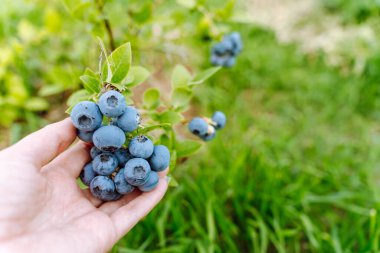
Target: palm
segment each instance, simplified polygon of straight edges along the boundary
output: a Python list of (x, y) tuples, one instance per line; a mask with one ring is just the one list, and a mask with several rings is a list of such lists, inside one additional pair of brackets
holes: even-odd
[[(62, 129), (47, 128), (40, 131), (44, 132), (44, 136), (55, 133), (60, 130), (65, 130), (68, 134), (55, 136), (55, 143), (36, 146), (38, 132), (5, 151), (0, 152), (0, 167), (3, 171), (0, 177), (0, 191), (7, 196), (0, 201), (0, 246), (16, 251), (23, 251), (23, 247), (27, 247), (29, 251), (36, 252), (41, 251), (68, 252), (103, 252), (112, 247), (115, 242), (135, 225), (161, 198), (166, 190), (167, 184), (165, 180), (161, 180), (157, 189), (150, 193), (135, 192), (115, 202), (103, 203), (91, 196), (88, 189), (83, 190), (78, 187), (75, 180), (84, 164), (89, 160), (86, 144), (80, 143), (61, 153), (75, 138), (75, 132), (68, 120), (58, 123)], [(26, 156), (27, 152), (35, 153), (31, 156)], [(53, 154), (48, 154), (50, 147)]]

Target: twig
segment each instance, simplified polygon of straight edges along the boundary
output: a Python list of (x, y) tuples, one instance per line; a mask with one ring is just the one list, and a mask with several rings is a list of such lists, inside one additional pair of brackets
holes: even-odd
[(104, 8), (105, 3), (100, 0), (95, 0), (99, 11), (102, 16), (104, 17), (103, 20), (104, 25), (107, 32), (108, 37), (109, 39), (109, 43), (111, 51), (114, 51), (116, 47), (112, 29), (109, 19), (105, 17), (103, 10)]

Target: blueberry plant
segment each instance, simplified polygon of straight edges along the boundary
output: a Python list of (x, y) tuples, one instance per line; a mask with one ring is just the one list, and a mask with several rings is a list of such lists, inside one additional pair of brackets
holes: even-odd
[[(105, 201), (117, 200), (123, 195), (130, 193), (136, 188), (142, 191), (149, 191), (155, 188), (159, 178), (157, 173), (169, 167), (173, 168), (178, 158), (188, 156), (197, 151), (201, 146), (200, 142), (192, 140), (180, 140), (176, 134), (176, 127), (183, 127), (188, 123), (183, 114), (189, 107), (194, 88), (202, 83), (217, 72), (221, 67), (211, 67), (193, 76), (184, 66), (178, 65), (173, 70), (170, 96), (168, 100), (161, 99), (159, 88), (149, 88), (144, 92), (142, 101), (139, 105), (133, 93), (133, 88), (143, 83), (150, 76), (148, 70), (141, 66), (132, 66), (132, 60), (131, 43), (126, 43), (117, 48), (109, 55), (105, 48), (103, 42), (99, 39), (102, 55), (99, 62), (99, 69), (95, 71), (88, 68), (80, 78), (85, 88), (78, 91), (71, 96), (68, 101), (70, 115), (73, 123), (77, 130), (78, 138), (94, 145), (90, 153), (92, 161), (84, 167), (80, 177), (82, 182), (89, 187), (93, 195)], [(188, 125), (188, 129), (203, 140), (208, 141), (215, 137), (216, 130), (223, 128), (226, 123), (226, 116), (218, 110), (211, 118), (194, 117)]]

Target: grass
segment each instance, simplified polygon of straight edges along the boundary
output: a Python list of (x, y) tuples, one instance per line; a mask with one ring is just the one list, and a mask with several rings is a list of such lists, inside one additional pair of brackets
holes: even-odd
[(271, 32), (253, 26), (241, 31), (244, 35), (245, 47), (236, 67), (224, 71), (196, 91), (201, 98), (193, 103), (205, 114), (217, 109), (225, 111), (229, 119), (228, 125), (217, 138), (199, 153), (176, 168), (173, 175), (180, 183), (179, 187), (170, 189), (163, 202), (114, 247), (113, 252), (378, 252), (380, 233), (379, 203), (380, 197), (379, 184), (380, 174), (377, 170), (380, 152), (380, 138), (375, 106), (365, 106), (379, 103), (377, 92), (365, 88), (375, 86), (364, 76), (360, 76), (324, 65), (324, 54), (306, 55), (299, 51), (296, 45), (280, 45)]

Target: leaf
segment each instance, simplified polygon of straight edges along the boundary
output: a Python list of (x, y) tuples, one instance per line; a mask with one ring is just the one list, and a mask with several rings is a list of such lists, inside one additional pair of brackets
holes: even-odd
[(32, 111), (43, 111), (48, 109), (49, 108), (49, 104), (45, 99), (37, 97), (33, 97), (31, 98), (27, 98), (29, 99), (25, 101), (24, 107), (29, 110)]
[(160, 96), (160, 92), (158, 89), (154, 88), (150, 88), (144, 92), (143, 98), (143, 102), (144, 106), (148, 109), (153, 109), (157, 108), (160, 104), (160, 99), (159, 101)]
[(38, 95), (41, 96), (49, 96), (60, 93), (65, 90), (64, 86), (60, 85), (46, 85), (48, 86), (44, 86), (39, 90)]
[(85, 70), (84, 75), (86, 75), (91, 76), (95, 78), (100, 79), (100, 78), (99, 74), (94, 72), (94, 71), (89, 68), (85, 68), (87, 69)]
[(126, 88), (126, 86), (124, 84), (110, 83), (113, 87), (117, 88), (120, 92), (123, 92)]
[(190, 140), (185, 140), (187, 141), (177, 142), (176, 145), (177, 157), (179, 158), (188, 156), (198, 151), (202, 146), (203, 145), (199, 142)]
[(131, 64), (132, 56), (131, 49), (131, 45), (129, 42), (122, 45), (116, 49), (107, 57), (109, 64), (104, 64), (102, 71), (102, 79), (110, 83), (121, 83), (127, 75), (129, 71)]
[(173, 150), (170, 155), (171, 156), (170, 159), (170, 163), (169, 167), (173, 172), (174, 167), (175, 168), (177, 160), (177, 154), (175, 150)]
[(171, 129), (171, 128), (172, 125), (168, 123), (161, 123), (163, 124), (158, 124), (147, 126), (141, 127), (134, 131), (130, 134), (132, 136), (146, 134), (154, 130), (161, 129), (166, 129), (164, 130)]
[(167, 110), (169, 111), (166, 111), (157, 115), (152, 116), (154, 119), (155, 120), (159, 122), (175, 124), (180, 122), (183, 120), (183, 116), (179, 113), (171, 110)]
[(180, 65), (176, 65), (176, 66), (173, 71), (171, 79), (171, 84), (173, 89), (181, 87), (186, 87), (191, 79), (192, 77), (190, 73), (184, 66)]
[(142, 8), (138, 11), (134, 11), (133, 14), (133, 21), (139, 23), (145, 23), (149, 21), (152, 15), (153, 10), (153, 6), (152, 2), (149, 2), (142, 6)]
[(131, 77), (131, 81), (130, 82), (125, 85), (130, 88), (138, 85), (142, 83), (150, 76), (150, 72), (146, 69), (144, 67), (138, 66), (132, 66), (128, 74), (127, 78), (127, 80), (129, 75)]
[(204, 71), (201, 72), (197, 74), (189, 84), (193, 85), (197, 85), (202, 83), (204, 82), (212, 76), (222, 68), (218, 66), (219, 67), (213, 67), (209, 68)]
[(185, 106), (188, 104), (192, 96), (192, 91), (187, 88), (176, 88), (173, 92), (171, 100), (171, 102), (174, 108), (177, 108)]
[(69, 106), (73, 106), (79, 102), (84, 101), (89, 99), (91, 95), (85, 90), (83, 89), (81, 89), (72, 94), (67, 101), (67, 103)]
[[(171, 175), (170, 176), (169, 187), (178, 187), (179, 185), (178, 181)], [(170, 166), (171, 169), (174, 169), (175, 164), (174, 166)]]
[(176, 0), (176, 2), (180, 5), (181, 5), (186, 8), (193, 9), (196, 5), (196, 1), (194, 0)]
[(101, 89), (101, 81), (98, 79), (92, 76), (88, 75), (82, 75), (80, 78), (80, 79), (83, 83), (84, 84), (84, 88), (91, 94), (99, 93)]

